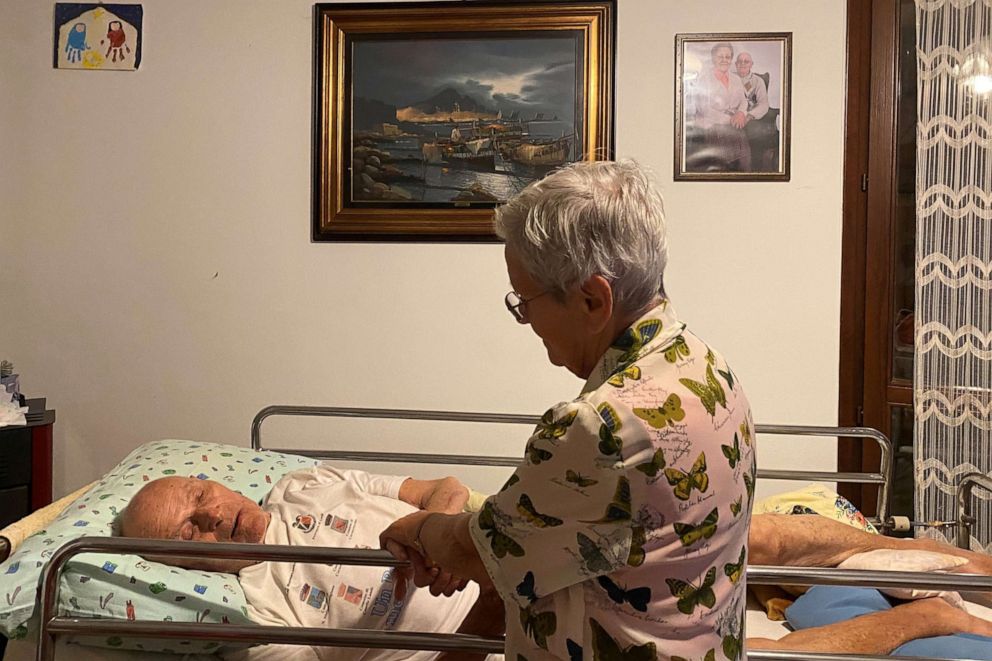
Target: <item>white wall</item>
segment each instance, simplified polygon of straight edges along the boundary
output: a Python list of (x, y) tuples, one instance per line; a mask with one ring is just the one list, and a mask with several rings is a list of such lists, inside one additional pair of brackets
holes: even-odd
[[(580, 382), (547, 364), (539, 340), (509, 319), (501, 302), (508, 286), (498, 245), (380, 244), (314, 244), (310, 242), (311, 1), (145, 0), (143, 63), (136, 74), (52, 70), (52, 2), (5, 0), (0, 38), (0, 356), (14, 361), (28, 395), (44, 395), (56, 410), (56, 493), (91, 481), (142, 441), (175, 436), (247, 445), (250, 418), (259, 408), (274, 402), (539, 413), (556, 401), (573, 397)], [(617, 152), (654, 167), (666, 196), (673, 250), (667, 284), (678, 310), (696, 331), (723, 351), (746, 386), (759, 421), (830, 424), (836, 421), (839, 307), (845, 18), (841, 0), (806, 0), (801, 13), (787, 0), (748, 3), (620, 0), (617, 58)], [(672, 181), (674, 34), (719, 31), (790, 31), (794, 32), (792, 181), (787, 183), (689, 183)], [(811, 449), (765, 442), (760, 464), (834, 467), (834, 447)], [(522, 431), (475, 443), (481, 453), (519, 454), (526, 434)], [(462, 449), (466, 431), (426, 432), (440, 451)], [(391, 429), (376, 440), (402, 450)]]

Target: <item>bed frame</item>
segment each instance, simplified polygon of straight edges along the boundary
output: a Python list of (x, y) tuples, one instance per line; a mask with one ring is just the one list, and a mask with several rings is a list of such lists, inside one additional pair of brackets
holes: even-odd
[[(65, 544), (54, 553), (42, 578), (37, 661), (54, 660), (56, 635), (113, 635), (245, 643), (274, 643), (325, 646), (502, 653), (504, 640), (469, 635), (197, 623), (134, 621), (59, 616), (57, 609), (60, 578), (67, 562), (78, 553), (95, 552), (147, 554), (176, 557), (190, 556), (268, 561), (389, 566), (400, 566), (386, 551), (277, 546), (257, 544), (225, 544), (98, 537), (83, 537)], [(262, 447), (261, 422), (272, 416), (305, 416), (444, 421), (534, 425), (540, 420), (538, 416), (413, 410), (293, 406), (271, 406), (261, 410), (251, 422), (251, 448), (303, 455), (324, 460), (394, 462), (514, 467), (521, 462), (518, 457), (291, 449)], [(834, 585), (873, 587), (904, 587), (992, 592), (992, 577), (960, 575), (790, 567), (752, 566), (746, 568), (747, 581), (753, 584)], [(758, 478), (876, 484), (878, 488), (878, 511), (869, 520), (884, 532), (903, 527), (888, 515), (891, 492), (892, 443), (876, 429), (853, 427), (831, 427), (758, 424), (755, 434), (860, 438), (875, 441), (881, 449), (881, 470), (876, 473), (758, 470)], [(965, 476), (957, 491), (957, 543), (966, 549), (974, 518), (969, 514), (972, 491), (976, 487), (992, 491), (992, 478), (977, 473)], [(831, 654), (749, 650), (748, 659), (762, 660), (797, 659), (820, 661), (851, 661), (855, 659), (898, 659), (903, 657)], [(0, 560), (5, 556), (2, 546), (5, 540), (0, 536)]]

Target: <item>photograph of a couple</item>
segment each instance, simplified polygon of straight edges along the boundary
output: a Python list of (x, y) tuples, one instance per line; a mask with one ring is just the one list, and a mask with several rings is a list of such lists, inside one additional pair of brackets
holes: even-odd
[(789, 102), (791, 79), (791, 33), (762, 33), (758, 34), (680, 34), (676, 36), (676, 71), (677, 85), (676, 104), (675, 179), (739, 180), (789, 180)]

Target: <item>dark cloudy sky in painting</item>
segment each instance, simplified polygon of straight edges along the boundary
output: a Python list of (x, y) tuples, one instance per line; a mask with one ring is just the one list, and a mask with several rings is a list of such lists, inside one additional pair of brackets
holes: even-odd
[(378, 100), (401, 108), (420, 102), (449, 87), (494, 110), (502, 109), (505, 116), (517, 109), (527, 119), (540, 112), (569, 121), (575, 118), (577, 47), (573, 36), (522, 38), (476, 38), (356, 41), (352, 52), (353, 96)]

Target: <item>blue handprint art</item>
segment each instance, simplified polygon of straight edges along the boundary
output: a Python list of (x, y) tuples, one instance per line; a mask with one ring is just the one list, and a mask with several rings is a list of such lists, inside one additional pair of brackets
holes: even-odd
[(65, 51), (68, 62), (72, 63), (81, 61), (83, 52), (90, 49), (86, 42), (86, 25), (81, 22), (74, 24), (68, 35)]

